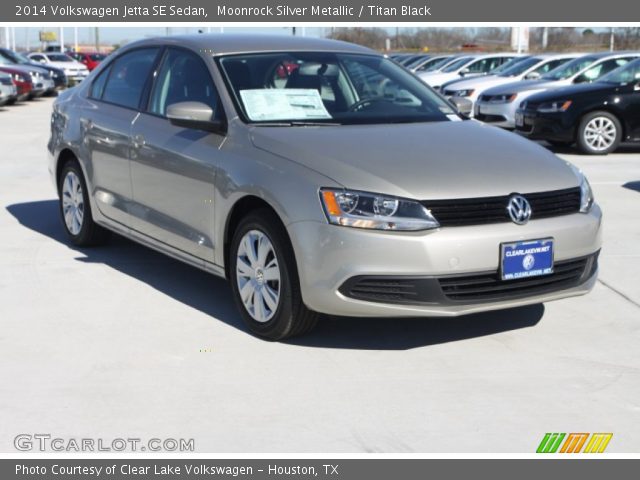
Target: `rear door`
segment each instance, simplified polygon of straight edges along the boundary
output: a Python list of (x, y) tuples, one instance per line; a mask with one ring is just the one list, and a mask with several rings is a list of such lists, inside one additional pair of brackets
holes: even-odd
[(82, 113), (81, 123), (85, 144), (90, 161), (90, 168), (88, 172), (97, 206), (104, 215), (113, 220), (128, 225), (130, 217), (130, 207), (132, 196), (129, 159), (131, 146), (131, 124), (139, 113), (140, 104), (146, 84), (159, 52), (159, 48), (140, 48), (124, 54), (118, 58), (93, 81), (89, 91), (88, 106)]
[(198, 258), (213, 262), (214, 194), (214, 181), (224, 139), (223, 135), (171, 125), (166, 116), (167, 106), (181, 102), (198, 102), (206, 104), (215, 112), (212, 119), (222, 119), (224, 115), (215, 86), (208, 67), (200, 56), (189, 50), (171, 47), (166, 50), (157, 72), (146, 110), (132, 124), (132, 135), (134, 143), (131, 167), (134, 201), (132, 225), (137, 230), (153, 238)]

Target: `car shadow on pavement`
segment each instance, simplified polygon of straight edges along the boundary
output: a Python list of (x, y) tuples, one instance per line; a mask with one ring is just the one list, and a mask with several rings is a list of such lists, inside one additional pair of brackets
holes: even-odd
[[(566, 154), (579, 155), (589, 159), (590, 155), (582, 154), (575, 145), (567, 146), (555, 146), (543, 141), (539, 142), (539, 144), (556, 154)], [(640, 152), (640, 146), (636, 143), (627, 143), (625, 144), (621, 144), (614, 152), (608, 155), (625, 154), (632, 154)], [(596, 155), (595, 158), (602, 158), (602, 156)]]
[[(117, 235), (113, 235), (109, 244), (103, 247), (91, 248), (78, 248), (69, 244), (60, 224), (57, 200), (46, 200), (8, 205), (7, 210), (22, 226), (64, 244), (81, 255), (75, 259), (82, 262), (103, 264), (143, 282), (170, 297), (245, 332), (245, 328), (235, 306), (228, 283), (222, 279), (176, 260)], [(359, 318), (323, 316), (314, 331), (302, 337), (291, 339), (287, 343), (300, 346), (345, 349), (403, 350), (479, 337), (512, 330), (535, 326), (544, 315), (544, 305), (539, 304), (530, 306), (451, 318)]]

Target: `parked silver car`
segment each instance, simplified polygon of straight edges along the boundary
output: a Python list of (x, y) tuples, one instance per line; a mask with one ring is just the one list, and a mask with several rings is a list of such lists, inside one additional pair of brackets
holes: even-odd
[(542, 147), (511, 133), (460, 118), (449, 104), (408, 71), (371, 50), (351, 44), (319, 39), (269, 36), (201, 35), (148, 39), (125, 46), (99, 66), (81, 86), (62, 93), (53, 105), (49, 170), (58, 192), (63, 225), (72, 243), (83, 246), (101, 243), (111, 230), (209, 272), (229, 278), (242, 317), (252, 332), (268, 339), (281, 339), (310, 330), (321, 313), (357, 316), (449, 316), (536, 303), (587, 293), (595, 285), (602, 216), (583, 174)]

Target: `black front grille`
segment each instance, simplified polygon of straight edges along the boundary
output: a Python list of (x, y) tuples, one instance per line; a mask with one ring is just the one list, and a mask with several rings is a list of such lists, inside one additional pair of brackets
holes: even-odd
[(478, 114), (477, 114), (475, 117), (476, 119), (486, 123), (500, 122), (504, 122), (507, 120), (505, 116), (501, 115)]
[(464, 276), (440, 277), (439, 283), (443, 293), (448, 300), (471, 303), (481, 301), (502, 300), (518, 297), (536, 295), (548, 292), (560, 290), (576, 286), (591, 276), (597, 268), (597, 253), (591, 256), (559, 262), (554, 265), (554, 272), (548, 275), (504, 281), (500, 277), (498, 272)]
[(9, 77), (2, 76), (1, 78), (0, 76), (0, 84), (7, 85), (12, 85), (13, 83), (11, 78)]
[(553, 273), (548, 275), (512, 280), (502, 280), (499, 271), (493, 271), (462, 275), (450, 275), (441, 277), (429, 276), (357, 276), (349, 279), (338, 289), (345, 297), (371, 302), (408, 305), (455, 305), (505, 301), (559, 291), (576, 287), (584, 283), (596, 272), (598, 252), (589, 256), (556, 262)]
[[(510, 222), (511, 220), (507, 212), (507, 206), (511, 195), (502, 196), (446, 200), (426, 200), (421, 203), (430, 210), (441, 226), (463, 226), (505, 222)], [(530, 203), (532, 212), (531, 220), (571, 214), (579, 212), (580, 206), (580, 187), (539, 193), (522, 194)]]
[(419, 300), (418, 287), (414, 279), (364, 277), (354, 282), (345, 289), (348, 296), (352, 298), (381, 302), (398, 303), (413, 303)]

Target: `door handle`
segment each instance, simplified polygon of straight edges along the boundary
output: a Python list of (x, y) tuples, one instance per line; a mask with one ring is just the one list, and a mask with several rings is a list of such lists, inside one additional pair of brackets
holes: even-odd
[(135, 149), (140, 148), (144, 146), (145, 144), (145, 139), (143, 135), (139, 134), (138, 134), (133, 137), (133, 145)]

